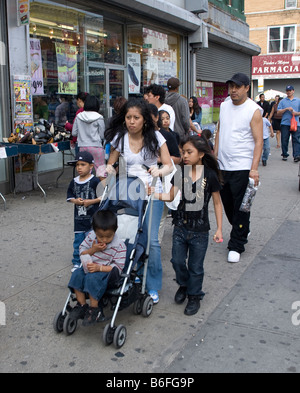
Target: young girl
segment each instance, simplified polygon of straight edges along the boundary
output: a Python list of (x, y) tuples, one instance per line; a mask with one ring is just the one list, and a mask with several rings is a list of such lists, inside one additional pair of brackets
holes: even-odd
[[(135, 99), (130, 99), (122, 108), (120, 112), (112, 121), (111, 128), (106, 131), (107, 142), (111, 142), (112, 147), (108, 163), (107, 170), (108, 174), (113, 172), (112, 164), (118, 161), (121, 155), (124, 159), (119, 161), (121, 165), (125, 159), (126, 165), (126, 171), (129, 176), (138, 176), (147, 186), (152, 183), (152, 177), (158, 177), (156, 186), (161, 187), (161, 182), (159, 178), (171, 173), (173, 168), (171, 159), (165, 139), (160, 132), (155, 130), (155, 126), (149, 109), (146, 102)], [(158, 291), (162, 288), (162, 279), (161, 249), (158, 240), (158, 235), (159, 227), (164, 205), (162, 201), (156, 200), (153, 204), (152, 222), (147, 277), (146, 288), (149, 294), (153, 299), (154, 303), (158, 303), (159, 299)], [(149, 218), (149, 208), (144, 223), (147, 228)], [(158, 168), (158, 157), (160, 157), (162, 167)], [(150, 168), (148, 174), (143, 165), (145, 165)], [(159, 193), (162, 188), (156, 189)]]
[[(155, 193), (155, 198), (166, 201), (172, 201), (180, 189), (182, 197), (177, 210), (172, 212), (174, 228), (173, 234), (172, 257), (171, 261), (176, 274), (176, 281), (180, 285), (175, 297), (176, 304), (182, 304), (188, 295), (188, 302), (184, 312), (187, 315), (194, 315), (200, 309), (200, 300), (205, 296), (202, 287), (204, 272), (203, 266), (208, 244), (210, 226), (208, 214), (208, 205), (212, 195), (217, 225), (217, 229), (213, 239), (217, 243), (222, 242), (222, 206), (219, 192), (221, 188), (221, 179), (217, 161), (213, 155), (205, 138), (197, 136), (190, 136), (181, 143), (183, 164), (171, 181), (173, 185), (169, 193)], [(187, 266), (186, 261), (188, 251), (189, 253)]]
[(169, 113), (165, 110), (160, 110), (159, 113), (159, 119), (161, 123), (161, 128), (162, 128), (168, 131), (174, 135), (178, 144), (179, 144), (179, 135), (173, 131), (172, 131), (170, 127), (171, 121)]

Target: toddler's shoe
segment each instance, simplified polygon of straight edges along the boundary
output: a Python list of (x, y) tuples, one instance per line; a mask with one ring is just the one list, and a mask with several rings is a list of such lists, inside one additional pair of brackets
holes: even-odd
[(153, 299), (153, 303), (156, 304), (159, 302), (159, 297), (158, 292), (154, 290), (150, 290), (149, 293), (149, 294), (152, 298)]
[(101, 308), (99, 307), (93, 308), (95, 307), (89, 307), (86, 313), (82, 323), (83, 326), (88, 326), (93, 325), (98, 322), (102, 322), (106, 320), (106, 319), (103, 312)]
[(228, 257), (228, 262), (231, 263), (236, 263), (240, 261), (240, 253), (239, 253), (235, 251), (231, 250), (230, 252), (229, 250)]
[(76, 269), (80, 268), (80, 265), (74, 265), (72, 269), (71, 270), (72, 274)]
[(74, 320), (82, 319), (84, 318), (86, 313), (88, 309), (88, 304), (80, 305), (82, 304), (78, 303), (77, 304), (72, 310), (70, 313), (70, 318)]

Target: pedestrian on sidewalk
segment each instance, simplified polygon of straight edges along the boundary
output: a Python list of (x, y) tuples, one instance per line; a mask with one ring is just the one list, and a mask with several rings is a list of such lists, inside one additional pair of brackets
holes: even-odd
[(229, 251), (228, 256), (228, 262), (239, 262), (241, 253), (245, 251), (245, 246), (250, 228), (250, 213), (242, 212), (239, 210), (249, 181), (249, 177), (253, 178), (256, 187), (259, 183), (259, 176), (258, 167), (261, 157), (263, 145), (263, 122), (262, 117), (263, 111), (257, 104), (248, 97), (248, 93), (250, 86), (250, 81), (247, 75), (240, 73), (236, 73), (231, 79), (227, 81), (229, 88), (230, 99), (223, 102), (220, 108), (220, 117), (218, 130), (216, 136), (214, 152), (219, 161), (219, 163), (224, 182), (221, 192), (221, 196), (226, 215), (232, 227), (228, 247)]
[[(286, 162), (289, 155), (288, 150), (289, 138), (292, 137), (292, 143), (294, 162), (296, 163), (300, 161), (300, 124), (299, 120), (300, 110), (300, 99), (294, 96), (295, 91), (293, 85), (286, 85), (286, 91), (287, 97), (283, 99), (279, 102), (278, 107), (277, 114), (282, 115), (281, 126), (281, 134), (282, 160)], [(290, 131), (290, 127), (291, 119), (294, 114), (297, 122), (297, 131)]]
[(76, 270), (80, 265), (79, 247), (84, 240), (86, 236), (92, 229), (92, 220), (93, 214), (97, 211), (100, 202), (100, 198), (97, 199), (96, 190), (100, 180), (91, 173), (94, 166), (94, 157), (88, 152), (84, 151), (78, 153), (75, 159), (78, 176), (73, 179), (70, 183), (67, 192), (67, 201), (74, 204), (74, 237), (73, 248), (74, 248), (72, 261), (73, 265), (72, 271)]
[[(123, 241), (119, 239), (116, 233), (118, 227), (117, 216), (112, 212), (105, 209), (94, 214), (92, 222), (93, 231), (89, 233), (80, 246), (80, 254), (82, 262), (82, 267), (74, 271), (69, 282), (68, 287), (74, 290), (77, 300), (77, 304), (70, 314), (70, 318), (75, 320), (79, 319), (83, 319), (83, 326), (88, 326), (105, 319), (103, 310), (99, 303), (105, 292), (110, 281), (118, 282), (126, 261), (126, 247)], [(90, 301), (90, 307), (86, 302), (86, 293), (88, 293)]]
[(269, 119), (272, 123), (273, 130), (276, 135), (277, 146), (275, 147), (279, 149), (281, 146), (280, 147), (281, 141), (281, 133), (280, 129), (281, 124), (282, 114), (279, 115), (277, 109), (278, 111), (278, 105), (279, 103), (282, 99), (283, 98), (278, 95), (275, 96), (275, 101), (272, 107)]
[(182, 304), (188, 296), (188, 303), (184, 311), (185, 315), (193, 315), (197, 313), (200, 307), (200, 301), (205, 295), (202, 289), (204, 274), (204, 261), (208, 245), (210, 228), (208, 208), (209, 202), (212, 196), (216, 218), (217, 229), (213, 238), (215, 242), (222, 242), (222, 204), (220, 196), (221, 178), (218, 163), (209, 146), (206, 139), (201, 136), (193, 135), (186, 138), (181, 143), (183, 163), (181, 170), (177, 171), (171, 181), (172, 185), (169, 193), (154, 193), (154, 198), (168, 202), (173, 201), (180, 190), (181, 200), (177, 209), (171, 211), (174, 225), (171, 261), (176, 274), (176, 278), (179, 288), (175, 295), (175, 303)]
[(165, 102), (172, 107), (175, 113), (175, 121), (174, 130), (178, 135), (181, 140), (189, 134), (190, 126), (190, 113), (188, 103), (186, 98), (182, 97), (179, 93), (179, 87), (181, 83), (178, 78), (173, 77), (168, 80), (167, 85), (169, 91), (166, 96)]
[(270, 141), (269, 139), (271, 135), (272, 139), (274, 137), (274, 133), (273, 128), (269, 120), (265, 117), (263, 117), (263, 146), (262, 161), (262, 165), (265, 166), (267, 165), (267, 161), (269, 157), (270, 153)]

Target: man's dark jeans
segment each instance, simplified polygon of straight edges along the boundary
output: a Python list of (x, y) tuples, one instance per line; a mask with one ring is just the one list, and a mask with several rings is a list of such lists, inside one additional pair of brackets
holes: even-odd
[(290, 131), (290, 126), (288, 125), (281, 125), (281, 137), (282, 155), (283, 157), (287, 157), (289, 156), (288, 151), (289, 139), (291, 135), (292, 139), (293, 157), (296, 158), (300, 157), (300, 127), (297, 127), (297, 131), (293, 132)]
[(244, 245), (248, 242), (247, 238), (250, 226), (250, 213), (242, 212), (239, 210), (249, 181), (249, 170), (243, 170), (239, 171), (222, 171), (224, 182), (223, 188), (220, 193), (225, 212), (229, 222), (232, 226), (232, 228), (228, 245), (228, 249), (240, 253), (245, 251)]

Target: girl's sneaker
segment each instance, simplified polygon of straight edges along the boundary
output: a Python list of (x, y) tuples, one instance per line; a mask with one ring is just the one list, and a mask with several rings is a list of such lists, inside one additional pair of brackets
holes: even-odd
[(149, 293), (149, 294), (152, 298), (153, 299), (153, 303), (156, 304), (159, 302), (159, 297), (158, 292), (154, 290), (150, 290)]
[(84, 319), (86, 313), (88, 309), (88, 304), (80, 305), (82, 304), (78, 303), (77, 304), (72, 310), (69, 315), (70, 315), (70, 318), (74, 320), (83, 319)]

